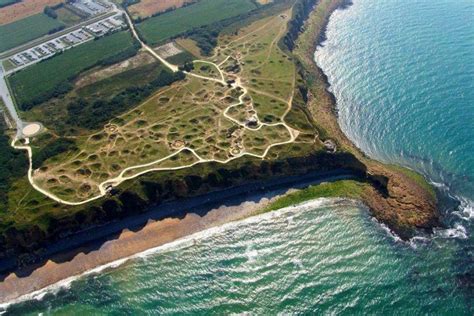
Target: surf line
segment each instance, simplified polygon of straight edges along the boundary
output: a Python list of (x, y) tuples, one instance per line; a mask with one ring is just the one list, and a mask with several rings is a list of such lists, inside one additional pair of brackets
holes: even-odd
[(0, 315), (6, 312), (10, 306), (27, 301), (35, 300), (40, 301), (50, 294), (57, 295), (61, 290), (70, 288), (72, 283), (85, 277), (98, 274), (106, 270), (117, 268), (130, 261), (138, 259), (144, 259), (153, 255), (182, 249), (194, 246), (199, 242), (216, 235), (224, 233), (229, 230), (237, 227), (241, 225), (255, 224), (262, 221), (267, 221), (297, 211), (303, 212), (317, 209), (325, 207), (330, 207), (344, 205), (348, 205), (360, 207), (362, 206), (360, 202), (356, 200), (341, 198), (318, 198), (309, 201), (268, 212), (256, 215), (250, 215), (242, 219), (235, 220), (216, 226), (212, 226), (201, 231), (196, 232), (189, 235), (164, 244), (132, 255), (124, 258), (118, 259), (91, 269), (80, 274), (74, 275), (32, 292), (6, 302), (0, 304)]

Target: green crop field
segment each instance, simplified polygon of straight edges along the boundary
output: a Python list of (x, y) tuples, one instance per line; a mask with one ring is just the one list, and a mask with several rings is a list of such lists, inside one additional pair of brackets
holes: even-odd
[(116, 33), (109, 36), (80, 45), (50, 59), (27, 68), (11, 76), (9, 80), (16, 99), (20, 107), (32, 102), (36, 99), (48, 94), (55, 90), (59, 86), (67, 82), (76, 76), (81, 72), (103, 61), (123, 53), (128, 50), (133, 49), (133, 40), (130, 34), (125, 32)]
[(256, 5), (250, 0), (202, 0), (195, 4), (172, 11), (146, 20), (137, 26), (142, 35), (149, 43), (154, 44), (158, 43), (194, 28), (210, 24), (248, 12), (256, 8)]
[(47, 34), (52, 30), (64, 26), (64, 24), (41, 13), (20, 20), (15, 22), (0, 26), (0, 52), (2, 52), (20, 45), (37, 38)]

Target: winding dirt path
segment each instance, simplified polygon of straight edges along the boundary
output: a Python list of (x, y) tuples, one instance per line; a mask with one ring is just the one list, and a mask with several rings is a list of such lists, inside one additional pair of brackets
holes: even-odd
[[(107, 180), (99, 184), (99, 188), (100, 194), (89, 199), (78, 202), (67, 201), (60, 198), (37, 185), (33, 180), (32, 150), (29, 145), (29, 139), (25, 138), (25, 145), (16, 145), (17, 137), (12, 141), (12, 147), (19, 150), (27, 150), (29, 162), (28, 179), (34, 189), (55, 201), (67, 205), (75, 206), (85, 204), (98, 199), (106, 195), (112, 187), (120, 185), (123, 182), (140, 176), (146, 173), (156, 171), (168, 171), (184, 169), (202, 163), (214, 162), (226, 164), (233, 160), (245, 156), (249, 156), (264, 159), (273, 147), (293, 143), (299, 135), (299, 131), (292, 128), (285, 123), (284, 119), (287, 114), (291, 110), (293, 95), (287, 101), (282, 99), (288, 106), (284, 114), (280, 118), (282, 122), (276, 123), (267, 123), (261, 122), (257, 115), (257, 128), (250, 128), (245, 124), (228, 115), (228, 111), (233, 107), (244, 104), (244, 97), (248, 94), (248, 90), (241, 82), (241, 78), (237, 76), (236, 80), (232, 85), (233, 88), (240, 88), (243, 92), (239, 97), (239, 102), (228, 106), (223, 112), (224, 117), (245, 129), (251, 131), (256, 131), (260, 129), (264, 126), (282, 126), (286, 128), (290, 136), (288, 140), (281, 142), (270, 144), (261, 155), (243, 151), (239, 154), (225, 160), (213, 159), (205, 159), (201, 157), (191, 148), (187, 147), (183, 147), (177, 151), (167, 156), (148, 163), (128, 167), (122, 170), (118, 176)], [(177, 155), (184, 151), (190, 151), (198, 160), (189, 164), (174, 167), (158, 168), (152, 168), (151, 166), (158, 164)], [(126, 17), (133, 35), (139, 42), (144, 49), (161, 62), (173, 72), (177, 72), (180, 69), (175, 65), (171, 64), (155, 52), (152, 48), (148, 46), (140, 39), (132, 21), (127, 12), (123, 11)], [(219, 72), (221, 79), (213, 78), (200, 75), (189, 72), (184, 72), (186, 75), (206, 80), (216, 81), (226, 86), (225, 73), (220, 67), (231, 57), (227, 56), (225, 60), (217, 65), (211, 61), (203, 60), (194, 60), (193, 62), (207, 63), (215, 67)], [(125, 172), (146, 167), (150, 168), (129, 176), (125, 176)]]

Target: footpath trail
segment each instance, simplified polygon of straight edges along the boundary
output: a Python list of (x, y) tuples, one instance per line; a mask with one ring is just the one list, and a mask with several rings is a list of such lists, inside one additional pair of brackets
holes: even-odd
[[(85, 204), (98, 199), (106, 195), (112, 187), (120, 185), (123, 182), (140, 176), (146, 173), (156, 171), (170, 171), (188, 168), (201, 163), (216, 162), (222, 164), (226, 164), (233, 160), (246, 156), (250, 156), (262, 159), (266, 157), (268, 153), (273, 147), (293, 143), (299, 135), (299, 131), (294, 129), (287, 125), (284, 119), (287, 114), (291, 110), (293, 95), (287, 100), (282, 100), (287, 104), (287, 108), (280, 118), (282, 122), (274, 123), (269, 123), (261, 122), (257, 113), (256, 117), (257, 121), (257, 128), (250, 128), (245, 124), (228, 115), (228, 111), (233, 107), (244, 104), (244, 98), (248, 93), (248, 89), (243, 85), (239, 76), (236, 79), (231, 85), (232, 88), (240, 88), (243, 92), (239, 97), (239, 102), (228, 106), (222, 113), (229, 120), (247, 130), (254, 131), (258, 130), (265, 126), (282, 126), (286, 128), (290, 136), (288, 140), (271, 144), (267, 147), (261, 155), (245, 151), (245, 150), (234, 156), (225, 160), (213, 159), (205, 159), (201, 157), (191, 148), (187, 147), (183, 147), (177, 151), (167, 156), (148, 163), (128, 167), (122, 170), (117, 177), (106, 180), (99, 184), (99, 194), (89, 199), (77, 202), (63, 200), (52, 193), (40, 187), (34, 182), (33, 173), (32, 157), (33, 153), (29, 143), (29, 138), (24, 138), (25, 145), (15, 145), (20, 138), (18, 136), (13, 140), (11, 145), (16, 149), (27, 151), (29, 160), (28, 179), (34, 189), (55, 201), (67, 205), (75, 206)], [(127, 19), (131, 32), (144, 49), (157, 59), (172, 71), (175, 72), (179, 71), (178, 67), (168, 62), (160, 56), (150, 47), (141, 40), (130, 17), (126, 11), (123, 12)], [(175, 167), (152, 167), (185, 151), (188, 151), (196, 157), (197, 161), (188, 164)], [(194, 60), (193, 62), (207, 63), (215, 67), (218, 71), (221, 79), (203, 76), (191, 72), (183, 71), (186, 75), (195, 77), (204, 80), (208, 80), (218, 82), (224, 85), (227, 85), (225, 78), (226, 73), (220, 68), (231, 56), (227, 56), (221, 63), (217, 64), (207, 60)], [(145, 167), (146, 169), (130, 176), (124, 176), (127, 172)]]

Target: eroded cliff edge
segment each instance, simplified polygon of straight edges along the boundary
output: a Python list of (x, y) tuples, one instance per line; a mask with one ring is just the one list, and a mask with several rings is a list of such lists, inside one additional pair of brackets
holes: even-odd
[(306, 81), (310, 96), (307, 108), (323, 133), (319, 134), (335, 142), (340, 150), (351, 154), (366, 167), (366, 175), (372, 184), (371, 186), (366, 186), (361, 198), (370, 208), (376, 218), (387, 225), (405, 240), (412, 237), (416, 228), (431, 229), (439, 224), (439, 216), (437, 210), (435, 193), (428, 183), (419, 175), (410, 170), (399, 167), (386, 165), (369, 158), (350, 141), (340, 129), (337, 119), (336, 101), (334, 95), (328, 91), (329, 84), (326, 76), (313, 59), (317, 47), (325, 38), (325, 30), (330, 16), (336, 9), (344, 9), (351, 5), (351, 0), (322, 0), (320, 1), (313, 1), (314, 7), (301, 29), (302, 31), (294, 42), (294, 54), (298, 59), (301, 72)]

